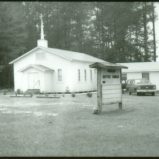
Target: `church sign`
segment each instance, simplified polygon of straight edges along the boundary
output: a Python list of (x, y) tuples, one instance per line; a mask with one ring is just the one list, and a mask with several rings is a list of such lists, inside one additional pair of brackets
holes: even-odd
[(96, 68), (97, 70), (97, 106), (94, 111), (94, 113), (100, 113), (102, 110), (102, 106), (107, 104), (111, 104), (118, 103), (119, 105), (119, 109), (122, 109), (122, 92), (121, 75), (121, 69), (123, 68), (127, 68), (127, 67), (119, 65), (120, 64), (115, 64), (107, 62), (102, 63), (96, 62), (98, 63), (91, 64), (90, 67), (92, 68)]

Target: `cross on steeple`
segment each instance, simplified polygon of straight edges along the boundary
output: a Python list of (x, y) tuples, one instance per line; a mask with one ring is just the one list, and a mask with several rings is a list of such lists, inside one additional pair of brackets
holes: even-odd
[(40, 32), (41, 38), (40, 36), (41, 40), (44, 40), (44, 35), (45, 37), (44, 33), (44, 29), (43, 16), (44, 15), (40, 14), (41, 26), (41, 34)]
[(37, 46), (42, 47), (48, 47), (48, 42), (49, 41), (45, 40), (44, 36), (45, 38), (44, 29), (43, 16), (41, 13), (40, 15), (41, 26), (40, 31), (40, 38), (37, 42)]

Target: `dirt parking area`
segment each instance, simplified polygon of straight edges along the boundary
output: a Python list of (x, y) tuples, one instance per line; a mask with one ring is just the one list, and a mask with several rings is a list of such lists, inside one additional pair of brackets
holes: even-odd
[(93, 115), (93, 108), (96, 104), (96, 93), (90, 98), (85, 95), (77, 95), (74, 98), (70, 95), (61, 96), (59, 99), (51, 98), (37, 98), (34, 96), (31, 98), (14, 98), (7, 95), (0, 94), (0, 156), (159, 156), (159, 96), (135, 96), (123, 95), (123, 111), (118, 110), (118, 104), (103, 106), (103, 112), (99, 115)]

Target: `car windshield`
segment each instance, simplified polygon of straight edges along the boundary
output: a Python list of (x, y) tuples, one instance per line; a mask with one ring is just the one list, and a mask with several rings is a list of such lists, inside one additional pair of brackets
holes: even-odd
[(150, 84), (150, 81), (146, 79), (137, 79), (136, 81), (135, 79), (135, 84), (142, 84), (143, 83)]

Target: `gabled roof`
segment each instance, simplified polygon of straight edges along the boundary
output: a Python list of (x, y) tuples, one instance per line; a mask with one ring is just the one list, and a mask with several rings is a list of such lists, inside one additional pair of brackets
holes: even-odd
[(26, 56), (39, 49), (55, 55), (63, 58), (67, 60), (74, 61), (90, 62), (105, 62), (104, 60), (100, 59), (84, 53), (82, 53), (71, 51), (59, 49), (51, 48), (39, 47), (37, 47), (33, 49), (19, 57), (9, 63), (10, 64), (12, 64)]
[(73, 60), (78, 61), (94, 62), (104, 62), (104, 60), (100, 59), (90, 55), (83, 53), (76, 52), (72, 51), (65, 50), (52, 48), (46, 48), (47, 50), (57, 55), (57, 56), (59, 55), (65, 58), (69, 59), (73, 61)]
[(159, 71), (159, 62), (134, 62), (132, 63), (118, 63), (120, 64), (128, 67), (128, 69), (127, 70), (123, 70), (123, 72), (148, 72)]
[(122, 66), (122, 65), (108, 62), (97, 62), (90, 65), (91, 68), (121, 68), (119, 69), (124, 68), (128, 68), (126, 66)]
[(43, 65), (29, 65), (19, 70), (20, 71), (22, 72), (28, 70), (30, 68), (34, 68), (41, 71), (54, 70)]
[(39, 49), (41, 48), (37, 47), (34, 48), (28, 52), (15, 59), (8, 63), (11, 64), (15, 63), (15, 62), (20, 60), (21, 59), (26, 56)]

